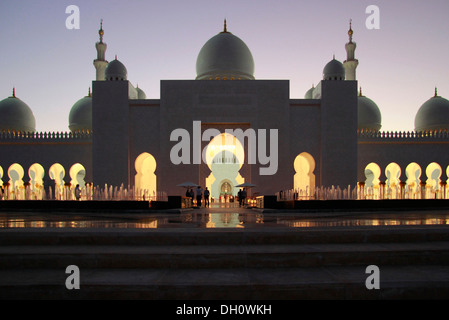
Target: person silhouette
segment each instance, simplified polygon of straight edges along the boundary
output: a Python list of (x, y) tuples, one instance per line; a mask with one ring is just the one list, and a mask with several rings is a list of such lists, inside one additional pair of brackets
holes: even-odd
[(203, 190), (201, 187), (202, 186), (198, 186), (196, 190), (197, 206), (200, 207), (201, 207), (202, 198), (202, 194)]
[(205, 207), (209, 207), (209, 197), (210, 193), (207, 187), (206, 187), (204, 192), (205, 206)]
[(81, 197), (81, 190), (79, 184), (77, 184), (75, 190), (75, 197), (77, 201), (79, 201)]

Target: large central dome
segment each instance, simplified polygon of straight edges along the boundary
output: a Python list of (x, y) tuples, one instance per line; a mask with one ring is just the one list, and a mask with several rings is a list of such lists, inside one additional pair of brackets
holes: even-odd
[(252, 54), (246, 44), (239, 38), (226, 30), (226, 22), (224, 31), (209, 39), (201, 49), (197, 58), (196, 67), (197, 76), (195, 80), (254, 80), (254, 62)]

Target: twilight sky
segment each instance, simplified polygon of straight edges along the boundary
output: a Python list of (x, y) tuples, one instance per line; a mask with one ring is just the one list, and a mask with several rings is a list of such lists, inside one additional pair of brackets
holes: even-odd
[[(376, 102), (382, 113), (382, 130), (403, 131), (413, 130), (415, 115), (421, 105), (432, 96), (437, 86), (439, 95), (449, 99), (449, 36), (449, 1), (445, 0), (328, 0), (225, 0), (90, 0), (0, 0), (0, 71), (0, 100), (10, 96), (15, 86), (17, 96), (30, 106), (36, 118), (37, 131), (68, 131), (68, 115), (73, 104), (87, 93), (96, 72), (92, 62), (96, 57), (95, 43), (98, 39), (99, 23), (103, 18), (104, 40), (107, 44), (106, 59), (112, 61), (116, 55), (127, 67), (129, 80), (146, 92), (147, 98), (156, 99), (160, 98), (160, 80), (181, 79), (194, 80), (196, 57), (204, 43), (223, 29), (223, 19), (227, 19), (228, 31), (242, 39), (249, 47), (254, 57), (256, 79), (277, 79), (290, 80), (290, 99), (303, 98), (306, 91), (321, 80), (323, 67), (334, 56), (343, 63), (346, 57), (344, 46), (348, 39), (347, 33), (350, 18), (354, 32), (353, 41), (357, 43), (356, 57), (359, 61), (357, 78), (364, 94)], [(66, 8), (70, 5), (77, 5), (80, 11), (80, 29), (66, 29)], [(380, 29), (368, 29), (365, 23), (370, 14), (365, 12), (368, 5), (376, 5), (380, 10)]]

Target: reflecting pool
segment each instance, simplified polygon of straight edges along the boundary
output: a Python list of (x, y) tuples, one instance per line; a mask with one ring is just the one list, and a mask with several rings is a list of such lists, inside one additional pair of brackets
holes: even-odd
[(449, 225), (449, 213), (404, 213), (360, 214), (338, 214), (316, 215), (310, 214), (306, 216), (302, 215), (275, 213), (270, 214), (221, 212), (201, 213), (194, 213), (168, 214), (142, 214), (136, 215), (120, 214), (100, 214), (96, 215), (78, 214), (60, 214), (0, 213), (0, 228), (128, 228), (146, 229), (157, 228), (261, 228), (266, 227), (301, 228), (327, 227), (386, 226)]

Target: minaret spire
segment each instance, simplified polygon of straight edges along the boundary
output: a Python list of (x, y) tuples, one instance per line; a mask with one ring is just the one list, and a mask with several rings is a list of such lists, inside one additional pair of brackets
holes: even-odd
[(102, 28), (103, 19), (101, 19), (99, 34), (100, 38), (100, 43), (103, 43), (103, 39), (104, 31)]
[(345, 44), (345, 48), (347, 53), (347, 58), (344, 62), (343, 64), (345, 69), (345, 79), (348, 80), (356, 80), (356, 69), (358, 65), (358, 61), (359, 60), (355, 59), (355, 55), (356, 43), (352, 41), (353, 34), (352, 25), (352, 19), (350, 19), (349, 26), (348, 34), (349, 38), (349, 42)]
[(352, 43), (352, 37), (353, 33), (352, 26), (352, 19), (350, 19), (350, 27), (348, 31), (349, 39), (349, 43)]
[(96, 81), (100, 81), (104, 80), (105, 76), (104, 74), (108, 61), (105, 60), (105, 54), (107, 47), (106, 43), (103, 42), (104, 31), (103, 28), (103, 19), (101, 19), (100, 26), (100, 28), (98, 32), (99, 34), (99, 42), (96, 43), (97, 57), (93, 62), (96, 69)]

